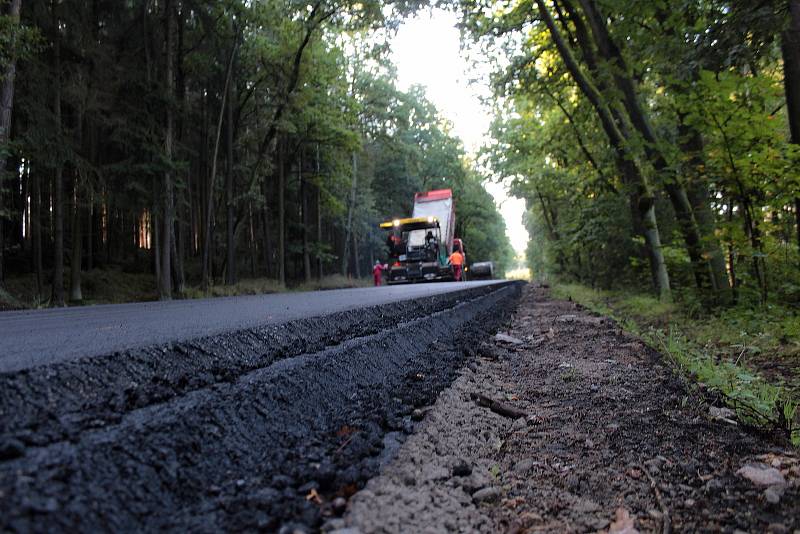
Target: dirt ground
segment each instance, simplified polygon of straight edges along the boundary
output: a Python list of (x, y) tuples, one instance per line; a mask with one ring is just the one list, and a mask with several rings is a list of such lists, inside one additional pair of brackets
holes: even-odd
[(588, 313), (571, 302), (550, 300), (546, 289), (528, 286), (508, 328), (491, 342), (475, 348), (475, 358), (429, 411), (417, 414), (422, 420), (416, 433), (402, 445), (394, 461), (350, 500), (345, 517), (330, 521), (324, 529), (342, 532), (602, 532), (631, 534), (635, 532), (800, 532), (800, 457), (780, 436), (768, 435), (737, 425), (723, 408), (695, 395), (666, 365), (659, 354), (623, 332), (612, 321)]

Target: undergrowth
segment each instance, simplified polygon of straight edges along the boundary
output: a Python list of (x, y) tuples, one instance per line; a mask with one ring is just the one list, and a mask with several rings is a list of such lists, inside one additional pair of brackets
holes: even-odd
[(780, 380), (769, 380), (751, 366), (746, 364), (747, 358), (778, 346), (797, 345), (797, 318), (780, 310), (728, 309), (716, 314), (699, 314), (696, 309), (687, 309), (679, 303), (661, 303), (656, 299), (646, 295), (594, 290), (577, 284), (555, 284), (552, 291), (554, 297), (564, 299), (569, 298), (597, 313), (612, 317), (626, 330), (639, 337), (655, 349), (668, 356), (678, 372), (721, 396), (743, 423), (764, 428), (778, 428), (788, 436), (794, 445), (800, 446), (800, 429), (798, 425), (798, 392), (788, 387)]
[[(69, 306), (82, 305), (150, 301), (157, 299), (157, 291), (154, 278), (152, 274), (129, 273), (119, 268), (96, 269), (82, 273), (83, 301), (79, 303), (69, 302)], [(294, 291), (308, 291), (371, 286), (372, 278), (355, 279), (337, 275), (330, 275), (319, 279), (315, 279), (310, 282), (286, 287), (272, 278), (243, 278), (237, 284), (230, 286), (218, 283), (205, 290), (198, 285), (187, 285), (181, 295), (175, 295), (175, 299), (190, 299), (246, 295), (254, 295)], [(6, 281), (5, 290), (0, 288), (0, 310), (49, 307), (51, 290), (49, 282), (43, 287), (41, 299), (38, 294), (34, 276), (9, 277)], [(66, 296), (70, 297), (68, 285), (65, 289)]]

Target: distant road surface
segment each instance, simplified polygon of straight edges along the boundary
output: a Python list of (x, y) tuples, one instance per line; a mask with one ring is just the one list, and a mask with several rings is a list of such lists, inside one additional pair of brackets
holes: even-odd
[(0, 312), (0, 373), (12, 372), (43, 365), (163, 343), (181, 341), (236, 330), (289, 321), (450, 292), (502, 282), (500, 281), (434, 283), (264, 295), (87, 306), (55, 309)]

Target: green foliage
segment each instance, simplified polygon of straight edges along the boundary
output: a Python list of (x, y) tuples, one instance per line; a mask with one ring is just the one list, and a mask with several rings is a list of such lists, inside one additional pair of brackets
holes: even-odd
[[(614, 0), (545, 2), (579, 69), (598, 90), (624, 140), (625, 155), (620, 159), (597, 112), (554, 43), (554, 36), (537, 15), (539, 2), (500, 5), (461, 0), (462, 28), (479, 56), (493, 58), (496, 114), (486, 158), (494, 176), (512, 185), (513, 193), (527, 202), (526, 222), (531, 238), (527, 255), (535, 277), (577, 281), (601, 288), (635, 287), (640, 290), (654, 286), (635, 189), (624, 174), (621, 159), (636, 167), (652, 187), (663, 254), (673, 290), (684, 295), (691, 291), (705, 308), (721, 302), (738, 302), (753, 306), (798, 304), (800, 241), (795, 203), (800, 189), (800, 146), (790, 143), (783, 68), (778, 43), (788, 22), (786, 2), (703, 2), (683, 0), (621, 2)], [(591, 27), (591, 4), (609, 21), (608, 38), (620, 51), (618, 59), (605, 54), (609, 48)], [(692, 214), (677, 213), (683, 188)], [(700, 245), (692, 245), (686, 230), (695, 224)], [(720, 287), (703, 279), (712, 267)], [(720, 295), (726, 276), (734, 287)]]
[[(475, 240), (474, 252), (504, 264), (509, 247), (497, 208), (474, 175), (461, 144), (420, 87), (398, 90), (388, 42), (398, 22), (424, 4), (416, 0), (378, 1), (323, 0), (309, 4), (286, 0), (272, 2), (235, 0), (166, 3), (138, 0), (123, 3), (25, 0), (21, 25), (12, 28), (6, 18), (0, 18), (0, 68), (13, 56), (19, 58), (12, 147), (0, 147), (16, 162), (25, 160), (25, 172), (15, 177), (21, 187), (5, 188), (1, 211), (18, 225), (35, 177), (43, 184), (43, 205), (53, 204), (52, 178), (60, 168), (64, 180), (67, 247), (72, 243), (72, 213), (93, 218), (93, 232), (100, 237), (93, 251), (95, 263), (130, 264), (145, 272), (153, 269), (156, 228), (162, 231), (167, 181), (174, 184), (175, 237), (181, 247), (189, 286), (199, 283), (200, 263), (207, 254), (212, 281), (228, 269), (227, 248), (233, 248), (238, 272), (276, 276), (281, 258), (290, 284), (305, 279), (304, 264), (312, 264), (315, 279), (345, 267), (348, 275), (364, 274), (387, 251), (377, 224), (386, 218), (408, 213), (415, 192), (438, 187), (456, 188), (462, 237)], [(52, 254), (54, 211), (43, 210), (45, 264)], [(5, 248), (30, 256), (30, 232), (23, 237), (16, 227)], [(173, 65), (167, 65), (168, 18), (174, 18)], [(15, 257), (15, 270), (23, 270), (34, 261)], [(168, 115), (171, 119), (171, 151), (167, 153)], [(233, 190), (232, 213), (228, 210), (227, 185)], [(228, 219), (234, 226), (233, 242), (228, 242)], [(484, 228), (497, 235), (492, 241), (484, 239)]]

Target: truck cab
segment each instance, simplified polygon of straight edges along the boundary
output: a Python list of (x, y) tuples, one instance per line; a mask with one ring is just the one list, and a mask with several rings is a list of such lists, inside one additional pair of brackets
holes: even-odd
[(426, 217), (398, 219), (380, 224), (382, 228), (390, 231), (387, 241), (390, 259), (389, 283), (411, 282), (441, 279), (449, 273), (447, 247), (443, 245), (441, 228), (439, 220), (432, 216)]
[(387, 242), (390, 260), (389, 283), (399, 283), (440, 280), (454, 280), (453, 271), (447, 261), (454, 250), (458, 250), (466, 256), (462, 240), (454, 237), (455, 223), (455, 208), (451, 189), (415, 193), (412, 217), (384, 222), (379, 227), (389, 231)]

